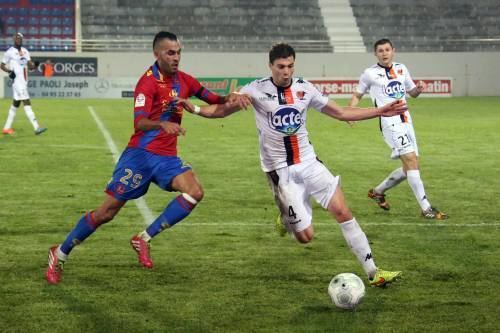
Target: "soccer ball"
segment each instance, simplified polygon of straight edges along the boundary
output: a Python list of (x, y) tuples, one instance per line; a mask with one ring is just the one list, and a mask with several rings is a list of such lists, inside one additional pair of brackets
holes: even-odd
[(365, 286), (362, 280), (356, 275), (352, 273), (342, 273), (335, 276), (331, 281), (328, 288), (328, 292), (331, 298), (333, 303), (339, 308), (352, 310), (360, 304), (365, 294)]

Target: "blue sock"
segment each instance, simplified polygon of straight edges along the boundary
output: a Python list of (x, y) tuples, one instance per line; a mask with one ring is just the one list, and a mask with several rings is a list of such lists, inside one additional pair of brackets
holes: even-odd
[(80, 219), (77, 224), (73, 229), (68, 235), (65, 241), (61, 244), (60, 249), (64, 254), (68, 255), (74, 247), (82, 242), (95, 231), (97, 227), (95, 225), (92, 220), (93, 220), (92, 213), (94, 212), (90, 212), (83, 215)]
[(189, 202), (181, 195), (179, 195), (171, 201), (164, 211), (146, 230), (147, 234), (151, 237), (153, 237), (165, 229), (173, 226), (180, 221), (189, 215), (193, 209), (194, 209), (195, 205)]

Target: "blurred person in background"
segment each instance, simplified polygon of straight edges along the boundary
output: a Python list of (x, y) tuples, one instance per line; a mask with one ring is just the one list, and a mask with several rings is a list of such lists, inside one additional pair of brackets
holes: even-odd
[(39, 65), (32, 61), (28, 50), (22, 46), (23, 40), (23, 35), (19, 32), (14, 35), (14, 45), (5, 52), (0, 67), (3, 71), (7, 72), (9, 76), (13, 81), (12, 85), (13, 95), (13, 102), (9, 109), (7, 119), (3, 128), (2, 133), (5, 135), (14, 135), (15, 131), (12, 127), (16, 114), (21, 102), (23, 102), (25, 114), (32, 125), (34, 129), (34, 133), (38, 135), (46, 131), (48, 128), (40, 126), (32, 109), (28, 89), (28, 70), (33, 69)]

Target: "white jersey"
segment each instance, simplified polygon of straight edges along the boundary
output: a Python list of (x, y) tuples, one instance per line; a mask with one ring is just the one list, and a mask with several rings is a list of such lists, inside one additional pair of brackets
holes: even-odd
[(10, 47), (4, 54), (2, 62), (8, 67), (16, 73), (16, 78), (13, 82), (20, 81), (27, 82), (28, 74), (28, 62), (31, 60), (29, 51), (25, 48), (21, 46), (20, 50), (14, 47)]
[[(412, 79), (408, 70), (404, 64), (397, 63), (393, 63), (392, 67), (388, 68), (377, 64), (366, 69), (361, 76), (358, 84), (357, 91), (360, 94), (364, 94), (369, 91), (372, 101), (376, 107), (380, 107), (390, 103), (396, 100), (406, 100), (406, 92), (415, 88), (416, 86)], [(380, 117), (380, 125), (381, 129), (394, 124), (398, 124), (404, 122), (411, 122), (411, 117), (408, 111), (403, 114), (390, 117)]]
[(317, 158), (313, 148), (309, 140), (306, 125), (307, 110), (311, 107), (320, 111), (329, 101), (328, 97), (324, 96), (308, 81), (297, 78), (292, 78), (292, 84), (288, 87), (278, 87), (273, 83), (271, 78), (264, 78), (250, 83), (243, 87), (240, 92), (251, 96), (254, 109), (259, 138), (261, 166), (264, 172), (268, 172)]

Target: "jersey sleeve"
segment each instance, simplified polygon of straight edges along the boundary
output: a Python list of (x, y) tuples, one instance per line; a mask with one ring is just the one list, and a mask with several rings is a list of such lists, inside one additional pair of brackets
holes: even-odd
[(322, 94), (312, 83), (308, 82), (308, 88), (309, 92), (311, 95), (311, 99), (310, 106), (319, 111), (320, 111), (327, 105), (329, 101), (329, 97)]
[(155, 96), (155, 86), (152, 81), (145, 76), (143, 76), (139, 81), (136, 86), (134, 93), (134, 127), (136, 127), (139, 120), (143, 118), (149, 118), (152, 109), (154, 94)]
[(252, 87), (253, 82), (251, 82), (242, 87), (239, 91), (242, 94), (246, 94), (252, 96), (253, 91), (254, 89)]
[(9, 52), (10, 51), (6, 51), (3, 56), (2, 63), (7, 64), (5, 65), (9, 65), (10, 60), (11, 58)]
[(407, 69), (405, 65), (403, 68), (405, 73), (405, 76), (404, 83), (406, 91), (409, 91), (415, 88), (416, 86), (414, 82), (408, 69)]
[(205, 88), (201, 85), (199, 81), (190, 75), (186, 75), (185, 79), (189, 87), (191, 96), (195, 96), (199, 99), (204, 101), (209, 104), (224, 104), (224, 97), (216, 94)]
[(368, 92), (370, 88), (370, 78), (368, 73), (366, 72), (368, 71), (364, 71), (360, 78), (357, 86), (356, 91), (359, 94), (364, 94)]
[(28, 62), (29, 61), (31, 60), (30, 52), (26, 49), (24, 49), (25, 53), (24, 52), (24, 56)]

